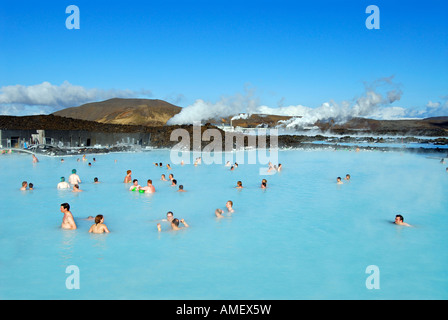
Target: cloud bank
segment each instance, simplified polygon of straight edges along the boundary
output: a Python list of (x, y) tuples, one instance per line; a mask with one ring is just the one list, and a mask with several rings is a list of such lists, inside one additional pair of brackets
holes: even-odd
[(20, 85), (15, 85), (5, 86), (0, 88), (0, 114), (7, 115), (19, 115), (48, 114), (64, 108), (78, 106), (90, 102), (105, 100), (118, 97), (123, 98), (134, 98), (137, 96), (150, 96), (151, 92), (147, 90), (136, 91), (130, 90), (115, 90), (117, 89), (106, 90), (93, 88), (89, 89), (79, 86), (73, 85), (66, 81), (60, 85), (54, 85), (48, 82), (44, 82), (40, 84), (28, 86)]

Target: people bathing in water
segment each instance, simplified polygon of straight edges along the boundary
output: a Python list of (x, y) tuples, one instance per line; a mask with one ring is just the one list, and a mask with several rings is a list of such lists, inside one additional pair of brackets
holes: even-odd
[(242, 182), (241, 181), (237, 181), (237, 185), (236, 188), (241, 189), (243, 188)]
[(95, 184), (100, 183), (97, 177), (96, 178), (95, 176), (94, 181)]
[(224, 211), (223, 210), (218, 208), (218, 209), (215, 210), (215, 214), (216, 218), (220, 219), (223, 218), (229, 218), (232, 216), (226, 216), (222, 215), (224, 214)]
[(226, 203), (226, 207), (229, 213), (234, 213), (233, 204), (234, 203), (230, 200), (229, 199)]
[(262, 179), (261, 188), (263, 189), (267, 188), (267, 180), (266, 179)]
[(179, 190), (178, 188), (177, 192), (185, 192), (187, 191), (183, 189), (183, 185), (179, 185)]
[(341, 181), (341, 177), (337, 177), (337, 184), (343, 184), (342, 179)]
[(182, 229), (183, 227), (179, 227), (179, 222), (183, 224), (184, 225), (184, 228), (188, 228), (189, 226), (185, 221), (184, 219), (180, 219), (174, 218), (171, 222), (171, 226), (172, 230), (176, 231)]
[(126, 173), (126, 175), (124, 179), (124, 183), (128, 183), (132, 182), (132, 178), (131, 176), (132, 172), (131, 170), (127, 170)]
[[(168, 213), (167, 211), (166, 219), (162, 220), (162, 221), (166, 221), (170, 223), (170, 225), (173, 219), (174, 219), (173, 214), (173, 212), (169, 211)], [(161, 231), (161, 224), (159, 223), (158, 222), (157, 227), (158, 231)]]
[(176, 186), (177, 184), (177, 180), (176, 179), (172, 179), (172, 183), (171, 186)]
[(65, 177), (62, 177), (61, 176), (60, 181), (57, 186), (57, 189), (70, 189), (70, 184), (65, 181)]
[(80, 184), (81, 182), (81, 180), (77, 174), (77, 172), (75, 168), (74, 170), (73, 168), (72, 173), (69, 177), (69, 182), (71, 185)]
[(84, 191), (80, 189), (78, 184), (75, 184), (73, 187), (72, 193), (73, 192), (81, 192)]
[(404, 219), (402, 215), (398, 214), (399, 215), (396, 215), (394, 223), (398, 225), (410, 227), (412, 225), (408, 225), (410, 224), (404, 222)]
[(140, 190), (141, 186), (138, 184), (138, 180), (136, 179), (133, 180), (133, 185), (128, 189), (131, 191), (136, 191)]
[(35, 155), (33, 153), (32, 157), (33, 159), (33, 163), (35, 163), (39, 162), (39, 161)]
[(165, 176), (165, 174), (162, 174), (161, 177), (161, 179), (159, 180), (164, 181), (168, 181)]
[(350, 181), (350, 177), (351, 179), (350, 174), (346, 174), (345, 180), (348, 181)]
[[(179, 230), (182, 228), (178, 226), (180, 221), (185, 227), (189, 227), (189, 225), (184, 221), (186, 220), (182, 219), (179, 221), (178, 219), (173, 217), (173, 212), (169, 211), (167, 214), (167, 219), (166, 219), (170, 224), (172, 230)], [(159, 232), (162, 231), (160, 222), (157, 224), (157, 228)]]
[(143, 190), (147, 193), (154, 193), (156, 191), (154, 186), (152, 185), (152, 181), (153, 180), (149, 179), (147, 181), (147, 186), (139, 188), (139, 190)]
[(34, 188), (34, 187), (33, 183), (29, 183), (29, 190), (33, 190)]
[(60, 207), (60, 211), (64, 214), (62, 221), (61, 228), (64, 229), (69, 230), (73, 230), (77, 229), (77, 227), (72, 214), (70, 211), (70, 205), (67, 203), (62, 203)]
[(27, 190), (28, 185), (27, 181), (23, 181), (22, 183), (22, 187), (19, 189), (23, 191)]
[(89, 232), (90, 233), (100, 234), (103, 233), (108, 233), (110, 232), (107, 227), (104, 223), (104, 219), (103, 215), (97, 215), (95, 218), (95, 224), (90, 227)]

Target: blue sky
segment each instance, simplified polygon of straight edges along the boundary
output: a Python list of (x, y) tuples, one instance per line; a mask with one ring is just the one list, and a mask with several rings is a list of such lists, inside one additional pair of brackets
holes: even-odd
[[(414, 1), (354, 1), (246, 1), (195, 0), (123, 1), (2, 1), (0, 5), (0, 114), (17, 114), (46, 112), (65, 107), (116, 96), (162, 99), (186, 108), (199, 99), (215, 103), (223, 96), (250, 95), (258, 104), (273, 108), (299, 105), (315, 108), (329, 101), (354, 101), (366, 94), (366, 90), (382, 79), (388, 79), (385, 90), (398, 90), (401, 97), (389, 105), (409, 109), (425, 109), (430, 104), (448, 109), (448, 3), (442, 0)], [(77, 5), (80, 11), (80, 30), (68, 30), (64, 24), (68, 15), (65, 10), (68, 5)], [(366, 29), (366, 7), (372, 4), (380, 8), (380, 30)], [(49, 102), (36, 96), (48, 93), (48, 86), (59, 96)]]

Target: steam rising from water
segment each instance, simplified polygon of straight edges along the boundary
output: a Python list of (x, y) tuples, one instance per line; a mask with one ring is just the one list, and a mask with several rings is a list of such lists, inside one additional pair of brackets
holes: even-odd
[(331, 120), (337, 123), (343, 123), (355, 117), (362, 117), (381, 120), (387, 120), (409, 118), (420, 118), (432, 116), (448, 115), (448, 97), (444, 97), (445, 103), (439, 103), (428, 102), (426, 110), (420, 111), (391, 105), (401, 99), (403, 93), (399, 86), (393, 82), (393, 76), (379, 79), (370, 84), (365, 84), (365, 92), (360, 96), (350, 101), (343, 101), (339, 103), (332, 101), (322, 103), (319, 107), (313, 108), (301, 105), (272, 108), (264, 105), (258, 105), (257, 100), (253, 96), (253, 91), (244, 95), (238, 94), (233, 97), (226, 97), (215, 103), (198, 100), (193, 104), (182, 109), (182, 111), (168, 121), (168, 125), (179, 124), (191, 124), (195, 121), (205, 121), (224, 117), (235, 116), (231, 119), (246, 119), (252, 114), (260, 114), (292, 116), (291, 120), (283, 121), (281, 125), (291, 129), (299, 129), (313, 126), (318, 121), (326, 121)]

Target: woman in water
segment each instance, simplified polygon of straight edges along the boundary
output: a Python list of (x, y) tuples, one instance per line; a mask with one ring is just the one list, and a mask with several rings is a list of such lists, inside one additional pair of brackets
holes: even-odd
[(95, 224), (91, 226), (90, 230), (89, 228), (89, 233), (101, 234), (102, 233), (109, 233), (109, 231), (107, 227), (104, 223), (104, 219), (103, 215), (97, 215), (95, 218)]

